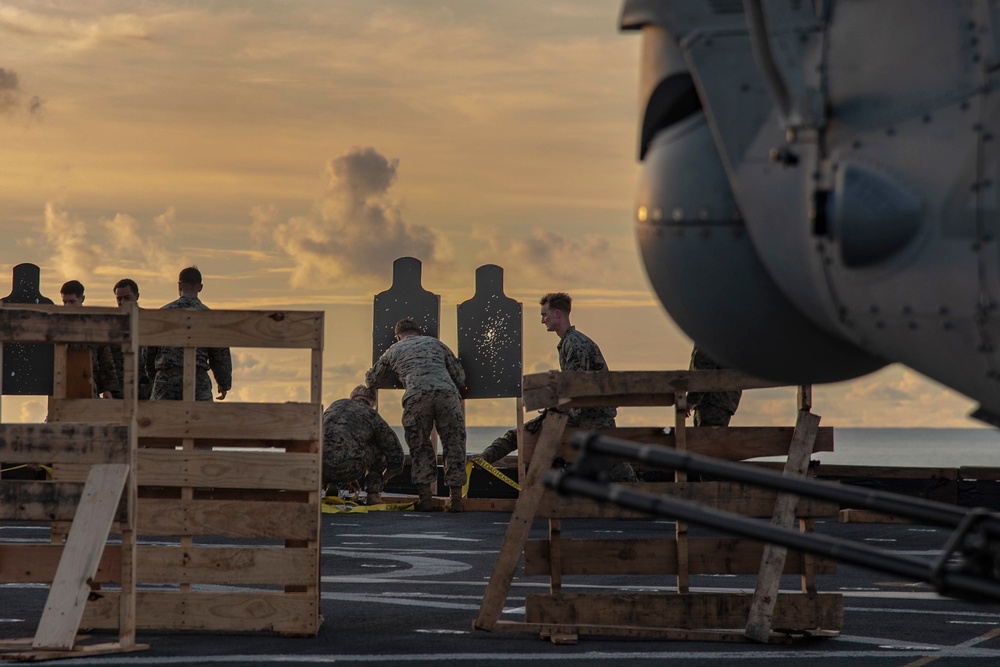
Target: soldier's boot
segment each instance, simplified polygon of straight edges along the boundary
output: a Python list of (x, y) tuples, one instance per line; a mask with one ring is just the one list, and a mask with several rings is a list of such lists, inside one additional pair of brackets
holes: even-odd
[(381, 504), (383, 503), (383, 501), (380, 493), (374, 492), (372, 493), (368, 493), (367, 496), (366, 505), (371, 506)]
[(433, 510), (431, 483), (417, 483), (418, 499), (415, 505), (415, 511), (428, 512)]
[(464, 501), (462, 497), (462, 486), (452, 486), (450, 489), (450, 497), (451, 499), (450, 512), (455, 513), (459, 513), (464, 512)]

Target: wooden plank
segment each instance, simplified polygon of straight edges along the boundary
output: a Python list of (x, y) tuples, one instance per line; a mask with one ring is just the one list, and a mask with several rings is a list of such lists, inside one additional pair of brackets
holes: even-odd
[[(773, 616), (788, 548), (770, 543), (765, 548), (746, 627), (746, 635), (755, 641), (767, 642), (773, 626)], [(789, 451), (784, 475), (802, 477), (806, 474), (820, 419), (818, 415), (802, 410), (798, 414), (795, 432)], [(795, 520), (799, 496), (781, 492), (777, 497), (771, 523), (778, 527), (791, 528)]]
[[(562, 553), (561, 575), (589, 575), (610, 574), (633, 575), (676, 575), (676, 546), (672, 538), (630, 539), (563, 539), (561, 547)], [(688, 538), (689, 574), (756, 574), (759, 570), (764, 544), (758, 541), (736, 538)], [(524, 575), (547, 575), (553, 566), (549, 554), (549, 542), (545, 540), (528, 540), (524, 550), (525, 562)], [(785, 567), (784, 574), (801, 574), (802, 561), (800, 552), (790, 552)], [(836, 560), (817, 559), (815, 570), (817, 574), (835, 574)]]
[[(300, 635), (314, 635), (320, 629), (320, 611), (316, 595), (265, 591), (255, 592), (233, 591), (211, 592), (147, 591), (137, 591), (137, 629), (142, 630), (256, 632), (267, 631)], [(114, 628), (117, 622), (118, 591), (99, 591), (87, 605), (82, 624), (89, 628), (98, 629)]]
[[(729, 482), (684, 482), (680, 483), (643, 483), (631, 485), (633, 489), (701, 503), (720, 510), (758, 518), (768, 518), (772, 516), (777, 492), (745, 484)], [(563, 496), (554, 491), (546, 490), (538, 507), (538, 516), (548, 518), (649, 518), (648, 514), (607, 504), (598, 503), (587, 498)], [(798, 516), (820, 518), (837, 516), (840, 510), (839, 504), (820, 500), (802, 498), (797, 509)]]
[[(322, 405), (310, 403), (259, 403), (171, 401), (140, 401), (137, 408), (138, 437), (142, 440), (149, 438), (175, 438), (269, 440), (298, 440), (313, 441), (322, 439), (321, 425)], [(93, 401), (49, 400), (50, 421), (118, 421), (121, 417), (121, 402), (113, 400)]]
[[(595, 593), (550, 595), (544, 594), (528, 594), (525, 599), (525, 622), (541, 623), (697, 629), (728, 629), (739, 628), (745, 625), (752, 598), (752, 594), (699, 592), (686, 594), (668, 593)], [(842, 596), (838, 594), (794, 594), (779, 594), (775, 607), (774, 627), (784, 630), (839, 630), (842, 626)]]
[[(193, 546), (185, 549), (176, 546), (138, 545), (137, 550), (137, 580), (145, 584), (162, 584), (181, 583), (231, 585), (306, 585), (315, 584), (319, 566), (319, 552), (314, 548), (246, 547), (211, 547)], [(64, 544), (5, 544), (0, 547), (0, 581), (7, 583), (51, 583), (64, 549)], [(106, 545), (94, 578), (95, 583), (120, 583), (121, 551), (119, 544)]]
[(692, 391), (719, 391), (782, 386), (786, 385), (751, 377), (734, 370), (714, 370), (710, 371), (615, 371), (595, 372), (573, 371), (552, 371), (524, 376), (522, 387), (525, 409), (530, 411), (562, 405), (580, 406), (595, 405), (637, 406), (672, 405), (674, 394)]
[[(0, 424), (0, 459), (6, 463), (33, 463), (54, 461), (85, 464), (108, 463), (125, 461), (128, 453), (128, 427), (116, 424), (73, 423), (46, 423), (42, 424)], [(97, 402), (89, 399), (88, 403), (93, 404)]]
[(62, 483), (39, 481), (0, 480), (0, 520), (23, 521), (69, 521), (74, 517), (83, 492), (83, 485), (74, 483)]
[(128, 464), (101, 464), (93, 467), (89, 476), (72, 526), (33, 641), (33, 649), (70, 649), (73, 645), (90, 589), (89, 583), (95, 575), (129, 471)]
[[(614, 625), (559, 624), (547, 623), (530, 623), (514, 621), (500, 621), (492, 628), (497, 633), (531, 633), (540, 635), (543, 639), (554, 633), (574, 633), (580, 636), (620, 637), (634, 639), (688, 641), (703, 641), (745, 643), (749, 641), (741, 631), (709, 630), (694, 630), (674, 628), (657, 628)], [(787, 635), (775, 633), (770, 643), (790, 643), (791, 638)], [(836, 636), (836, 632), (824, 636)], [(814, 635), (811, 631), (802, 634)]]
[(543, 422), (542, 435), (536, 447), (536, 456), (526, 475), (499, 552), (476, 619), (472, 627), (489, 631), (497, 622), (508, 594), (511, 582), (544, 491), (543, 477), (551, 468), (568, 416), (562, 413), (550, 413)]
[(67, 349), (65, 378), (66, 384), (66, 398), (88, 399), (94, 398), (93, 358), (89, 347), (84, 349)]
[(895, 524), (909, 524), (918, 523), (914, 519), (862, 509), (849, 508), (840, 511), (838, 519), (839, 523), (872, 523)]
[(103, 307), (88, 307), (84, 309), (70, 309), (53, 305), (19, 304), (5, 304), (0, 310), (0, 340), (7, 342), (38, 343), (82, 343), (121, 344), (128, 340), (129, 330), (128, 313), (117, 308)]
[(138, 505), (138, 524), (142, 535), (157, 536), (210, 535), (228, 537), (287, 539), (316, 539), (316, 515), (319, 511), (319, 503), (284, 503), (280, 502), (165, 499), (144, 498)]
[(911, 467), (834, 465), (821, 463), (816, 470), (816, 474), (823, 477), (872, 478), (905, 479), (929, 479), (956, 480), (961, 477), (959, 469), (955, 468), (921, 467)]
[[(16, 652), (0, 656), (2, 659), (22, 662), (36, 662), (61, 659), (82, 658), (148, 650), (149, 644), (123, 644), (119, 641), (73, 647), (69, 650), (33, 650)], [(3, 644), (0, 644), (0, 650), (5, 650)]]
[[(727, 461), (742, 461), (755, 457), (787, 455), (794, 427), (693, 427), (687, 429), (686, 437), (687, 451)], [(676, 443), (675, 432), (667, 434), (662, 427), (618, 427), (596, 430), (602, 435), (644, 444), (658, 445), (673, 449)], [(567, 428), (558, 455), (568, 462), (574, 462), (578, 456), (578, 452), (571, 444), (571, 438), (578, 433), (587, 433), (594, 429)], [(814, 451), (834, 451), (833, 427), (824, 427), (819, 429)], [(521, 451), (525, 453), (529, 462), (538, 435), (525, 432)]]
[(155, 310), (139, 309), (139, 337), (141, 344), (152, 346), (198, 347), (312, 348), (323, 349), (323, 313), (319, 311), (261, 310), (191, 310), (185, 309)]
[(140, 484), (154, 486), (184, 486), (222, 488), (312, 490), (319, 488), (321, 480), (321, 460), (318, 454), (224, 451), (189, 451), (150, 449), (138, 452), (138, 479)]

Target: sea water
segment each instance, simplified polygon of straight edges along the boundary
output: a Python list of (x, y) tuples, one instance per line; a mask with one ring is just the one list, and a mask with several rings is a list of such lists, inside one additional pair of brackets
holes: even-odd
[[(862, 428), (834, 427), (834, 452), (817, 452), (812, 457), (828, 464), (850, 465), (924, 467), (958, 467), (963, 466), (1000, 467), (1000, 430), (983, 428)], [(467, 453), (472, 454), (480, 453), (495, 439), (506, 431), (508, 427), (475, 426), (467, 428)], [(405, 444), (401, 428), (395, 428), (401, 442)]]

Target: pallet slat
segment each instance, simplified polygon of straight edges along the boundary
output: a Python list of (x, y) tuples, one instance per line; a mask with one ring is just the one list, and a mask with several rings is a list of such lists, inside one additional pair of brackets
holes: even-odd
[[(47, 423), (43, 424), (0, 424), (0, 459), (6, 463), (36, 463), (57, 460), (70, 463), (98, 464), (124, 460), (128, 452), (129, 441), (128, 427), (117, 424), (68, 423)], [(116, 418), (121, 419), (120, 407)], [(90, 400), (92, 406), (96, 401)]]
[(312, 454), (254, 452), (145, 449), (138, 452), (138, 483), (145, 486), (179, 486), (256, 489), (277, 489), (311, 491), (319, 490), (321, 482), (321, 470), (316, 456)]
[(68, 309), (53, 305), (19, 304), (4, 304), (0, 309), (0, 340), (7, 342), (34, 343), (77, 343), (122, 344), (129, 340), (130, 331), (129, 312), (118, 308), (102, 307), (89, 307), (85, 309)]
[(205, 347), (303, 348), (322, 349), (323, 313), (318, 311), (191, 310), (187, 309), (153, 310), (139, 309), (139, 339), (143, 345), (154, 346)]
[(210, 535), (233, 538), (283, 539), (314, 540), (318, 538), (318, 503), (288, 503), (247, 500), (237, 501), (166, 499), (145, 498), (138, 506), (138, 524), (140, 535), (153, 536)]

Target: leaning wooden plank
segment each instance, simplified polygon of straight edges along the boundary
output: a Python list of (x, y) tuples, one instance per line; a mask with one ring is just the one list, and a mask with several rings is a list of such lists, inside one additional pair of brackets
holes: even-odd
[[(137, 591), (137, 629), (142, 630), (225, 631), (234, 632), (256, 632), (269, 631), (287, 634), (312, 635), (319, 631), (320, 613), (317, 595), (263, 591), (256, 592), (236, 591), (193, 591), (189, 592), (173, 591)], [(118, 616), (118, 591), (100, 591), (95, 593), (86, 607), (83, 623), (87, 628), (108, 629), (116, 627)]]
[[(525, 622), (544, 623), (635, 626), (695, 629), (740, 628), (745, 625), (752, 598), (752, 594), (695, 592), (683, 594), (671, 593), (597, 593), (549, 595), (543, 594), (528, 594), (525, 599)], [(774, 627), (783, 630), (821, 629), (836, 630), (842, 628), (842, 596), (838, 594), (815, 594), (796, 593), (778, 595), (774, 614)]]
[[(760, 518), (771, 518), (777, 492), (746, 484), (726, 482), (679, 482), (675, 483), (640, 483), (631, 487), (638, 490), (700, 503), (724, 511)], [(546, 490), (538, 509), (538, 516), (549, 518), (640, 518), (650, 516), (641, 512), (620, 508), (612, 504), (600, 503), (586, 498), (563, 496), (554, 491)], [(814, 499), (803, 498), (796, 511), (800, 517), (836, 517), (840, 509), (838, 504)]]
[(181, 310), (150, 310), (140, 309), (139, 314), (139, 339), (143, 345), (189, 347), (323, 348), (323, 313), (318, 311)]
[(319, 503), (266, 502), (249, 500), (237, 501), (162, 499), (144, 498), (139, 504), (137, 524), (141, 535), (154, 536), (208, 535), (268, 539), (316, 539), (316, 516), (319, 512)]
[[(676, 575), (676, 545), (673, 538), (649, 539), (564, 539), (563, 538), (561, 574), (568, 575), (622, 574), (627, 575)], [(735, 538), (689, 538), (689, 574), (754, 574), (758, 572), (764, 544), (758, 541)], [(528, 540), (525, 549), (524, 575), (546, 575), (551, 567), (548, 540)], [(800, 574), (803, 567), (799, 552), (790, 552), (785, 567), (785, 574)], [(836, 572), (836, 561), (820, 558), (816, 564), (816, 574), (832, 574)]]
[(66, 542), (66, 546), (49, 593), (33, 644), (33, 648), (56, 649), (68, 649), (72, 647), (90, 588), (90, 583), (95, 575), (129, 471), (128, 464), (103, 464), (94, 466), (85, 486), (78, 510)]
[(128, 340), (129, 332), (128, 313), (117, 308), (103, 307), (90, 307), (83, 309), (68, 309), (52, 305), (20, 304), (5, 304), (0, 310), (0, 340), (11, 342), (36, 343), (86, 343), (121, 344)]
[(138, 480), (141, 485), (160, 486), (184, 486), (222, 488), (313, 490), (319, 489), (321, 481), (321, 462), (318, 455), (274, 452), (259, 452), (144, 449), (138, 452)]
[[(125, 460), (128, 450), (128, 428), (117, 424), (72, 423), (45, 423), (41, 424), (0, 424), (0, 459), (6, 463), (42, 463), (56, 460), (66, 463), (84, 463), (89, 464), (119, 462)], [(88, 401), (93, 405), (95, 401)]]
[[(779, 589), (787, 551), (786, 547), (770, 544), (765, 547), (757, 579), (755, 591), (746, 627), (746, 635), (755, 641), (767, 642), (773, 626), (772, 617)], [(818, 415), (804, 411), (799, 411), (793, 439), (790, 446), (784, 474), (790, 476), (805, 476), (820, 419)], [(781, 492), (777, 497), (771, 523), (780, 527), (791, 528), (795, 519), (799, 496)]]
[(544, 419), (541, 437), (536, 448), (536, 457), (528, 471), (502, 543), (477, 617), (473, 624), (476, 629), (491, 630), (498, 620), (531, 527), (544, 491), (543, 477), (551, 468), (568, 416), (561, 413), (551, 413)]
[(530, 411), (564, 404), (581, 405), (672, 405), (675, 393), (691, 391), (716, 391), (783, 386), (782, 384), (756, 378), (731, 370), (712, 371), (617, 371), (595, 372), (573, 371), (552, 371), (524, 376), (522, 387), (525, 409)]

